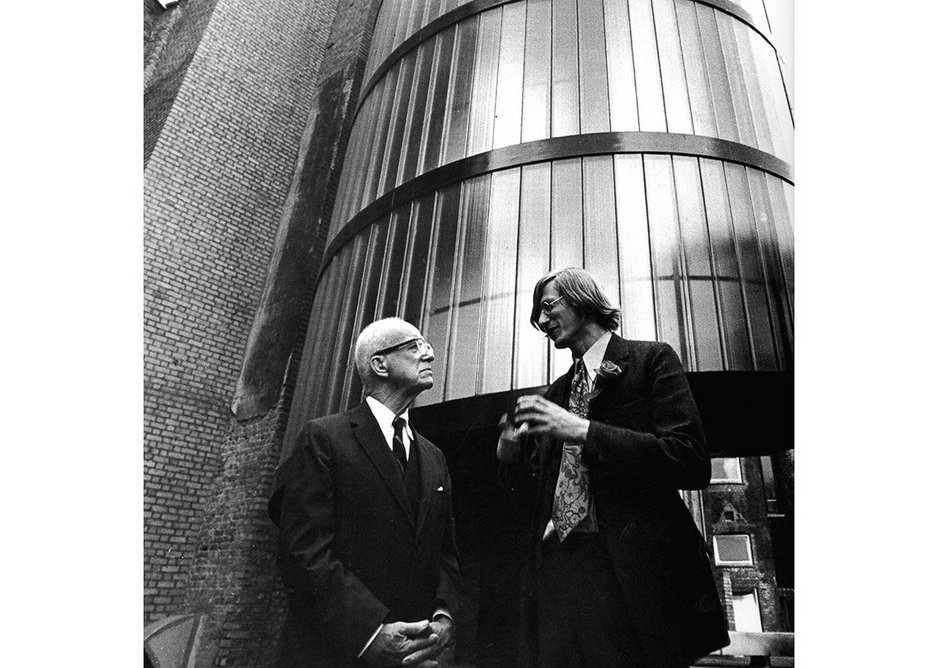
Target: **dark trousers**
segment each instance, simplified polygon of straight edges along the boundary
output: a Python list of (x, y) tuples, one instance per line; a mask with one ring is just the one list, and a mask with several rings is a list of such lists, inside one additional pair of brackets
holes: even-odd
[(604, 548), (600, 534), (573, 532), (561, 544), (555, 533), (542, 544), (542, 561), (536, 573), (538, 632), (538, 653), (536, 665), (542, 668), (596, 667), (600, 666), (638, 668), (646, 666), (638, 638), (634, 631), (614, 572)]

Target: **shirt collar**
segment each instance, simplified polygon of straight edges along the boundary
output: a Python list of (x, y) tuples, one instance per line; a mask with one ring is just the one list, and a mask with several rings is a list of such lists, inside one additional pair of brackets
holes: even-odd
[(582, 357), (590, 384), (592, 385), (598, 370), (604, 359), (607, 346), (611, 339), (612, 331), (606, 331), (585, 353)]
[[(378, 400), (371, 396), (367, 396), (365, 400), (377, 422), (388, 443), (390, 443), (393, 437), (393, 422), (396, 416), (391, 410)], [(400, 415), (405, 421), (405, 425), (404, 432), (411, 441), (413, 438), (409, 418), (409, 409), (407, 409)]]

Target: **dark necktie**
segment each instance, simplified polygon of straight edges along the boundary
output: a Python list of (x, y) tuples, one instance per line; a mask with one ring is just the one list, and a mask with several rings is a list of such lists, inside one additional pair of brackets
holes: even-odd
[[(560, 469), (556, 486), (552, 518), (561, 543), (578, 524), (587, 517), (589, 509), (589, 479), (588, 470), (582, 461), (582, 445), (564, 442)], [(588, 410), (587, 394), (589, 390), (589, 384), (585, 366), (582, 360), (577, 360), (568, 406), (571, 413), (585, 418)]]
[(393, 422), (393, 437), (392, 441), (393, 447), (393, 452), (402, 472), (406, 471), (407, 465), (407, 459), (406, 452), (403, 441), (403, 432), (406, 422), (402, 417), (396, 417)]

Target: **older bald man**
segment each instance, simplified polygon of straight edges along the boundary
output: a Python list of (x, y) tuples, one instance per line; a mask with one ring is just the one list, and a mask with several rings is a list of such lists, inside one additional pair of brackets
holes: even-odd
[(409, 408), (419, 393), (433, 386), (433, 348), (413, 325), (395, 317), (374, 322), (361, 332), (355, 347), (355, 364), (364, 388), (365, 402), (349, 411), (309, 421), (303, 428), (294, 451), (281, 466), (269, 510), (280, 529), (278, 565), (289, 594), (289, 612), (281, 643), (280, 667), (380, 665), (435, 666), (452, 641), (457, 600), (458, 564), (451, 499), (451, 481), (443, 453), (415, 431), (409, 420)]

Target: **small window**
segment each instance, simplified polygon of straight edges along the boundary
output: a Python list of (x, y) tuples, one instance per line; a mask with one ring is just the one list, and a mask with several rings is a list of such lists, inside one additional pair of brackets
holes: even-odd
[(735, 630), (745, 632), (763, 632), (757, 594), (754, 590), (746, 593), (731, 595), (731, 601), (734, 618)]
[(711, 458), (711, 483), (742, 483), (740, 460), (738, 457), (726, 458), (721, 457)]
[(750, 537), (745, 534), (726, 534), (713, 536), (714, 544), (715, 563), (718, 565), (752, 565), (753, 561), (750, 541)]

